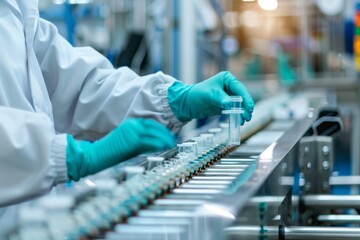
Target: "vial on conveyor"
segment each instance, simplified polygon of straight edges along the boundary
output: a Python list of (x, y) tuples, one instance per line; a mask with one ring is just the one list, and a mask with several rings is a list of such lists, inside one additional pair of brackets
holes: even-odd
[(214, 144), (217, 145), (221, 145), (223, 142), (223, 140), (221, 136), (222, 130), (221, 128), (212, 128), (208, 130), (209, 133), (214, 134)]
[(158, 157), (150, 156), (152, 157), (147, 157), (147, 163), (148, 161), (147, 170), (150, 170), (156, 167), (161, 166), (164, 160), (164, 157)]
[(227, 114), (229, 115), (228, 119), (229, 119), (228, 140), (228, 145), (233, 145), (231, 146), (240, 145), (240, 139), (241, 133), (240, 129), (241, 125), (240, 126), (241, 121), (241, 117), (244, 111), (243, 112), (242, 104), (243, 100), (241, 96), (230, 96), (231, 106), (230, 110), (225, 110), (224, 109), (223, 114)]
[(200, 134), (200, 138), (201, 137), (205, 139), (205, 147), (207, 151), (211, 150), (215, 147), (214, 142), (214, 134), (208, 133), (202, 133), (204, 134)]

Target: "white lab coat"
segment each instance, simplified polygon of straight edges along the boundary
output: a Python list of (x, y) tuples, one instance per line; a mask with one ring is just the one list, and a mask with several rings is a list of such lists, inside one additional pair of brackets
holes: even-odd
[[(167, 95), (167, 88), (176, 80), (160, 72), (142, 77), (127, 68), (114, 69), (110, 62), (90, 47), (74, 48), (60, 36), (55, 26), (39, 17), (37, 0), (1, 0), (0, 5), (0, 147), (0, 206), (7, 206), (47, 192), (56, 184), (67, 181), (67, 172), (65, 159), (66, 151), (66, 134), (71, 134), (78, 138), (90, 140), (94, 140), (103, 136), (119, 124), (126, 118), (133, 117), (153, 118), (175, 131), (183, 125), (175, 118), (168, 104)], [(0, 209), (0, 230), (1, 228), (1, 215), (7, 215), (5, 208)]]

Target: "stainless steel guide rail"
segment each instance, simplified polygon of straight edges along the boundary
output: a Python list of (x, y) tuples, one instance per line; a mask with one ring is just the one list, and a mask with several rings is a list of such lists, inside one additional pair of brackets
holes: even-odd
[[(275, 141), (267, 144), (253, 145), (244, 144), (202, 171), (195, 175), (186, 182), (154, 202), (146, 208), (139, 211), (138, 216), (131, 217), (126, 224), (119, 224), (114, 231), (106, 235), (108, 239), (147, 239), (148, 235), (140, 233), (135, 230), (148, 226), (160, 227), (157, 232), (150, 234), (155, 239), (164, 239), (171, 237), (182, 239), (227, 239), (227, 233), (223, 230), (235, 221), (242, 210), (264, 185), (270, 184), (275, 173), (276, 177), (281, 177), (277, 173), (279, 167), (286, 159), (300, 139), (310, 127), (313, 121), (312, 117), (307, 117), (295, 123), (290, 129), (284, 129), (283, 135)], [(171, 226), (181, 227), (177, 229), (167, 229)], [(266, 127), (263, 131), (267, 131)]]

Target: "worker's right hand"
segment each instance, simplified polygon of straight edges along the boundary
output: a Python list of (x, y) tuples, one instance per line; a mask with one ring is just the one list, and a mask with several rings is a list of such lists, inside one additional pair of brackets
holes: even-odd
[(199, 83), (191, 85), (186, 85), (181, 82), (176, 82), (168, 88), (168, 96), (169, 104), (176, 117), (183, 122), (210, 116), (221, 114), (223, 109), (229, 109), (230, 105), (230, 96), (242, 96), (244, 102), (243, 103), (244, 113), (241, 118), (241, 126), (244, 121), (250, 121), (252, 117), (252, 113), (254, 109), (254, 102), (247, 89), (234, 75), (227, 71), (221, 72)]
[(120, 162), (145, 152), (158, 151), (175, 146), (174, 145), (174, 137), (168, 129), (159, 123), (153, 120), (143, 119), (128, 119), (112, 131), (107, 135), (101, 139), (92, 143), (91, 142), (75, 140), (70, 134), (67, 138), (68, 143), (66, 151), (66, 157), (69, 179), (77, 181), (82, 177), (99, 172), (104, 169), (115, 165)]

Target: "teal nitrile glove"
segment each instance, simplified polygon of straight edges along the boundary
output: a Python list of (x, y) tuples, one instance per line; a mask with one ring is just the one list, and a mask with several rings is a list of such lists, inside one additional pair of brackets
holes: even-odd
[(153, 120), (143, 119), (130, 119), (126, 120), (107, 135), (101, 139), (92, 143), (91, 142), (75, 140), (70, 134), (67, 138), (68, 143), (66, 151), (66, 159), (69, 179), (77, 181), (82, 177), (99, 172), (120, 162), (145, 152), (158, 151), (166, 148), (170, 148), (174, 146), (174, 138), (171, 132), (165, 127), (159, 123)]
[[(243, 84), (233, 75), (229, 72), (225, 71), (226, 72), (221, 72), (208, 79), (197, 84), (189, 85), (185, 85), (180, 82), (176, 82), (168, 88), (168, 96), (169, 104), (176, 117), (181, 121), (188, 121), (195, 118), (202, 118), (207, 116), (220, 115), (223, 109), (229, 109), (230, 101), (229, 95), (243, 96), (243, 102), (244, 112), (243, 117), (246, 121), (250, 121), (254, 107), (254, 101)], [(243, 125), (243, 119), (241, 123)]]

